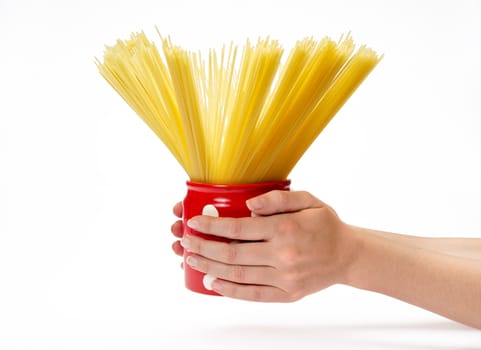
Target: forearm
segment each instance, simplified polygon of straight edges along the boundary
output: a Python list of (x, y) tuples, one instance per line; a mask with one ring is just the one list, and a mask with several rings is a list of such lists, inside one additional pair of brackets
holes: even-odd
[(346, 283), (354, 287), (381, 293), (426, 309), (462, 323), (481, 329), (481, 262), (475, 259), (463, 258), (426, 249), (413, 245), (406, 244), (391, 238), (387, 234), (375, 233), (369, 230), (349, 226), (345, 229), (357, 243), (357, 252), (347, 274)]
[(373, 234), (380, 237), (390, 239), (396, 242), (419, 248), (426, 249), (461, 257), (481, 260), (481, 238), (467, 238), (423, 237), (385, 232), (365, 229), (363, 229), (364, 232)]

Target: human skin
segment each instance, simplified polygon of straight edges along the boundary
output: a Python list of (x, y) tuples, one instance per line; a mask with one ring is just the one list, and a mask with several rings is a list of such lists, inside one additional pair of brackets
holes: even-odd
[[(387, 295), (420, 307), (461, 323), (481, 329), (481, 239), (471, 238), (431, 238), (397, 234), (357, 227), (344, 223), (332, 208), (307, 192), (297, 191), (273, 191), (246, 201), (247, 206), (257, 216), (246, 218), (217, 218), (206, 216), (197, 216), (189, 220), (187, 225), (197, 231), (234, 240), (230, 243), (205, 240), (193, 235), (182, 236), (182, 221), (178, 220), (172, 227), (173, 234), (180, 239), (173, 243), (173, 251), (181, 256), (185, 248), (194, 254), (185, 261), (193, 268), (216, 277), (212, 287), (218, 293), (228, 297), (245, 300), (268, 302), (292, 302), (335, 284), (342, 284)], [(179, 202), (174, 208), (174, 215), (182, 217), (182, 206)], [(254, 242), (237, 242), (241, 240)]]

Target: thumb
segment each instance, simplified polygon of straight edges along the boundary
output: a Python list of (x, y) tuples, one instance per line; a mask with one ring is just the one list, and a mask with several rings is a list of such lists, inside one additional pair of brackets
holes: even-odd
[(294, 212), (310, 208), (319, 208), (325, 206), (324, 203), (306, 191), (289, 191), (275, 190), (250, 199), (245, 202), (247, 206), (254, 214), (261, 215), (269, 215), (290, 212)]

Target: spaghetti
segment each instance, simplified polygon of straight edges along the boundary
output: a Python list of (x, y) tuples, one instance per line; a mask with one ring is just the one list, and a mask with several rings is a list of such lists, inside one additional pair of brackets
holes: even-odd
[(218, 51), (210, 50), (206, 61), (200, 53), (191, 52), (173, 44), (170, 38), (162, 38), (162, 55), (142, 32), (134, 34), (127, 40), (118, 40), (114, 46), (106, 46), (103, 62), (96, 60), (99, 72), (105, 79), (158, 136), (178, 161), (192, 181), (219, 184), (234, 184), (284, 180), (315, 139), (381, 59), (374, 51), (364, 46), (356, 50), (351, 36), (341, 38), (337, 43), (328, 38), (317, 41), (310, 37), (298, 41), (291, 50), (285, 62), (281, 63), (283, 49), (277, 41), (267, 38), (251, 43), (248, 39), (240, 55), (239, 48), (233, 44)]

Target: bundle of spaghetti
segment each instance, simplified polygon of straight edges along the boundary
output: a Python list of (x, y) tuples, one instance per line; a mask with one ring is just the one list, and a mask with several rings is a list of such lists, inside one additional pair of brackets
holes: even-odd
[(239, 56), (238, 47), (231, 43), (229, 47), (223, 46), (220, 52), (210, 49), (207, 61), (203, 59), (201, 52), (194, 53), (172, 44), (170, 38), (162, 38), (162, 56), (153, 43), (148, 41), (145, 34), (141, 32), (124, 41), (118, 40), (115, 46), (106, 46), (103, 63), (97, 59), (96, 63), (102, 75), (165, 144), (193, 181), (220, 184), (232, 184), (284, 180), (325, 127), (382, 58), (369, 48), (362, 46), (356, 51), (352, 38), (348, 35), (337, 43), (328, 38), (318, 41), (307, 37), (295, 44), (285, 62), (281, 63), (283, 49), (277, 41), (268, 38), (259, 40), (253, 45), (248, 39)]

